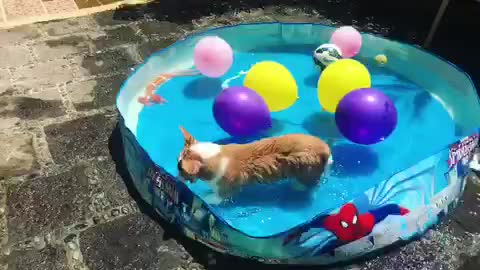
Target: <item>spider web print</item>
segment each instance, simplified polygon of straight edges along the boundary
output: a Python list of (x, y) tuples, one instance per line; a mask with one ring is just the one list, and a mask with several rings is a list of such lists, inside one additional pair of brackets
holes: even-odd
[[(417, 191), (416, 196), (420, 196), (421, 200), (420, 201), (424, 204), (434, 195), (435, 187), (437, 181), (436, 177), (437, 165), (440, 161), (441, 156), (436, 156), (427, 161), (433, 165), (431, 165), (401, 180), (397, 180), (403, 175), (407, 173), (403, 172), (396, 175), (380, 183), (380, 184), (373, 188), (371, 197), (369, 195), (369, 202), (372, 207), (378, 207), (386, 204), (399, 195), (409, 192)], [(427, 189), (423, 184), (428, 181), (430, 184)], [(419, 178), (429, 177), (428, 178), (423, 181), (419, 181)], [(412, 171), (413, 168), (407, 171)]]
[[(432, 190), (435, 182), (434, 175), (434, 168), (427, 168), (406, 178), (398, 181), (393, 177), (383, 182), (379, 185), (374, 188), (372, 196), (370, 198), (370, 205), (374, 207), (378, 207), (383, 205), (387, 203), (397, 196), (405, 193), (411, 191), (422, 191), (418, 193), (422, 196), (422, 201), (426, 200), (425, 199), (425, 189), (421, 185), (417, 185), (409, 186), (408, 184), (413, 182), (417, 182), (419, 177), (425, 174), (429, 171), (432, 171)], [(390, 185), (391, 182), (395, 182), (394, 183)]]

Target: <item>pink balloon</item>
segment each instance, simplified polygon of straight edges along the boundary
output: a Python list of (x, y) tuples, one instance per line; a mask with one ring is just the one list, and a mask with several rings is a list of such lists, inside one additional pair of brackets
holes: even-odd
[(359, 53), (360, 49), (362, 45), (362, 36), (357, 30), (350, 26), (343, 26), (334, 31), (330, 40), (330, 43), (332, 43), (339, 47), (342, 53), (342, 58), (349, 58), (354, 56)]
[(233, 62), (233, 52), (231, 46), (224, 40), (216, 36), (209, 36), (200, 40), (196, 45), (194, 49), (194, 63), (199, 72), (204, 75), (208, 77), (216, 78), (220, 77), (226, 73), (230, 68)]

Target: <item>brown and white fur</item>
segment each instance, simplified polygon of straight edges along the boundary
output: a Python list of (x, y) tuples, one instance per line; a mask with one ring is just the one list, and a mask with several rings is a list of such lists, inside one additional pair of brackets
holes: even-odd
[(223, 199), (228, 198), (243, 186), (252, 183), (258, 183), (269, 184), (287, 178), (295, 179), (304, 186), (313, 186), (318, 183), (327, 166), (332, 163), (330, 146), (317, 137), (301, 134), (293, 134), (263, 139), (249, 144), (236, 144), (220, 145), (209, 142), (199, 142), (189, 133), (180, 126), (185, 140), (184, 148), (178, 159), (178, 168), (180, 177), (185, 181), (194, 182), (198, 179), (205, 181), (211, 185), (213, 190)]

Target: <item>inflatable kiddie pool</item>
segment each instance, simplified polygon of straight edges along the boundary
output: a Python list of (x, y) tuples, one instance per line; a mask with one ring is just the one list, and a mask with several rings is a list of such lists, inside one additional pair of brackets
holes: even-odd
[[(422, 49), (369, 34), (362, 34), (363, 42), (361, 51), (355, 58), (367, 67), (371, 74), (372, 86), (382, 91), (394, 102), (398, 113), (398, 124), (392, 134), (382, 142), (368, 146), (356, 144), (342, 138), (331, 114), (322, 111), (317, 98), (317, 84), (319, 73), (312, 60), (312, 53), (319, 44), (327, 43), (335, 28), (317, 24), (260, 23), (239, 25), (214, 29), (188, 37), (154, 54), (135, 70), (120, 90), (117, 101), (128, 169), (136, 187), (145, 200), (166, 220), (176, 225), (185, 235), (221, 252), (271, 263), (304, 264), (328, 264), (353, 259), (393, 244), (398, 241), (412, 239), (434, 225), (456, 204), (463, 191), (469, 163), (478, 140), (480, 105), (474, 86), (468, 75), (452, 64)], [(324, 139), (335, 138), (336, 143), (332, 146), (333, 164), (324, 182), (308, 194), (293, 191), (286, 182), (270, 185), (256, 185), (247, 187), (231, 200), (218, 204), (210, 204), (208, 199), (213, 191), (202, 181), (187, 184), (177, 179), (177, 158), (185, 143), (178, 126), (183, 126), (199, 140), (223, 143), (243, 142), (231, 137), (216, 124), (212, 111), (213, 101), (225, 85), (242, 85), (242, 72), (261, 60), (273, 60), (287, 67), (297, 82), (300, 98), (290, 109), (272, 114), (273, 126), (266, 136), (299, 133), (311, 134)], [(146, 86), (161, 74), (193, 68), (193, 47), (204, 36), (219, 36), (230, 44), (234, 52), (234, 64), (225, 75), (215, 80), (199, 75), (173, 78), (156, 90), (169, 103), (145, 106), (137, 101), (144, 95)], [(380, 68), (373, 59), (378, 54), (388, 55), (388, 64)], [(324, 224), (327, 220), (330, 224), (327, 230)]]

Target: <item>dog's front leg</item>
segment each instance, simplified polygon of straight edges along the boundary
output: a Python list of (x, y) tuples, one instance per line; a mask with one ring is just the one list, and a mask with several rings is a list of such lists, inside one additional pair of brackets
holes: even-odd
[(209, 204), (210, 205), (218, 205), (222, 203), (223, 201), (223, 199), (215, 192), (213, 192), (205, 197), (205, 202)]
[(224, 181), (221, 183), (219, 183), (218, 187), (218, 194), (223, 200), (230, 199), (239, 189), (238, 185), (236, 185), (230, 182)]
[(213, 205), (218, 205), (225, 201), (226, 200), (230, 199), (237, 190), (237, 189), (239, 189), (232, 185), (218, 183), (215, 189), (213, 189), (213, 192), (206, 197), (205, 200), (208, 204)]
[(298, 180), (296, 179), (292, 181), (292, 186), (294, 190), (299, 191), (305, 191), (309, 188), (301, 182)]

